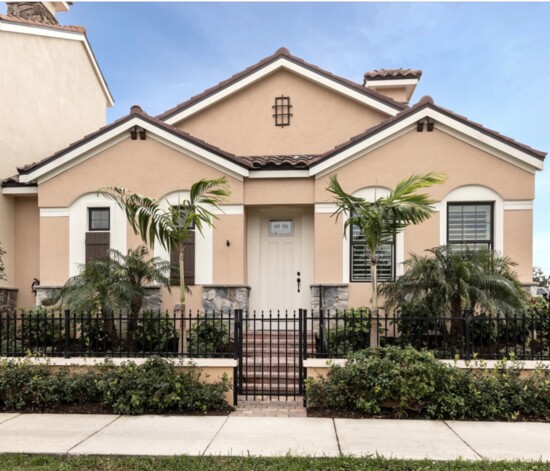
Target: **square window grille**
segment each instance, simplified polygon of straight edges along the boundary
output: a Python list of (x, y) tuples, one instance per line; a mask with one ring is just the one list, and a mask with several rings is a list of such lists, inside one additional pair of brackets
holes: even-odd
[(275, 125), (282, 127), (290, 125), (290, 118), (292, 115), (291, 110), (292, 106), (290, 103), (290, 98), (285, 96), (275, 97), (275, 105), (273, 106), (274, 112), (273, 116), (275, 119)]
[(89, 231), (110, 231), (110, 208), (89, 208)]

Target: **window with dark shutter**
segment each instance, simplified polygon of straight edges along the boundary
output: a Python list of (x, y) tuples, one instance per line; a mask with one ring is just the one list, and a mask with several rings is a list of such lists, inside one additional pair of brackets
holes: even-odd
[(85, 244), (86, 248), (85, 261), (87, 264), (90, 261), (99, 259), (104, 258), (107, 256), (110, 246), (110, 232), (86, 232)]
[(88, 263), (90, 261), (100, 259), (106, 257), (110, 248), (110, 208), (88, 208), (88, 231), (85, 236), (85, 262)]
[[(184, 280), (186, 285), (195, 285), (195, 229), (190, 230), (188, 238), (184, 243)], [(179, 251), (172, 247), (171, 254), (171, 259), (172, 267), (170, 275), (172, 286), (179, 285)]]
[[(358, 226), (351, 226), (350, 249), (350, 260), (351, 282), (367, 282), (372, 280), (371, 269), (370, 254), (365, 245), (365, 240)], [(377, 252), (377, 278), (379, 282), (394, 280), (395, 268), (394, 257), (395, 249), (395, 243), (393, 242), (380, 246)]]

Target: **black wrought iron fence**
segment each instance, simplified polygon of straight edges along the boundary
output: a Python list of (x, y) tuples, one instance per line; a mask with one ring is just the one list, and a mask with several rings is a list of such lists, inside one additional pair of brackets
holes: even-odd
[(118, 312), (104, 315), (67, 311), (38, 309), (34, 311), (25, 311), (2, 314), (0, 318), (0, 356), (21, 356), (31, 354), (68, 358), (76, 356), (103, 357), (144, 357), (155, 355), (169, 357), (210, 358), (236, 358), (236, 330), (234, 312), (191, 312), (187, 313), (162, 311), (146, 311), (135, 317), (126, 312)]
[(482, 359), (498, 359), (512, 356), (524, 360), (550, 360), (550, 314), (547, 310), (519, 312), (512, 315), (479, 314), (465, 311), (462, 317), (430, 316), (408, 315), (404, 313), (387, 313), (382, 310), (374, 313), (366, 309), (350, 310), (324, 310), (308, 313), (305, 318), (305, 331), (316, 339), (314, 351), (304, 351), (306, 357), (315, 358), (344, 358), (351, 352), (369, 347), (391, 345), (406, 346), (433, 351), (439, 359), (470, 359), (474, 357)]

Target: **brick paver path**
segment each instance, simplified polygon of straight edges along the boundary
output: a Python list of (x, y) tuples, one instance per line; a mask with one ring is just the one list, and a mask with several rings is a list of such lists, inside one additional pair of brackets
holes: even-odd
[(269, 400), (271, 399), (253, 401), (249, 400), (240, 400), (237, 409), (230, 415), (235, 416), (266, 417), (306, 417), (306, 408), (304, 407), (302, 398), (296, 398), (298, 399), (286, 400)]

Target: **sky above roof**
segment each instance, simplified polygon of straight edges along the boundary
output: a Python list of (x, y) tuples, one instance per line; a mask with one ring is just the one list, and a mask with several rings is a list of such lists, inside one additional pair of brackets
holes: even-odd
[[(149, 114), (156, 115), (227, 78), (284, 46), (293, 54), (336, 74), (361, 83), (365, 71), (383, 68), (407, 68), (422, 69), (423, 75), (410, 104), (430, 94), (436, 103), (537, 149), (550, 152), (550, 134), (546, 112), (550, 107), (550, 30), (547, 26), (550, 10), (550, 3), (175, 3), (145, 3), (75, 2), (69, 12), (57, 15), (61, 24), (85, 25), (93, 49), (115, 99), (115, 108), (108, 110), (108, 123), (128, 113), (131, 105), (138, 104)], [(537, 174), (534, 234), (534, 263), (550, 273), (550, 169)], [(530, 234), (530, 228), (525, 227), (526, 244)]]

